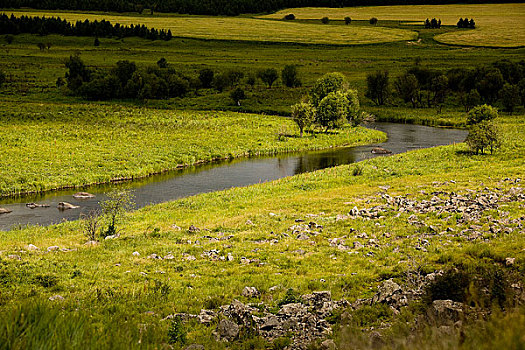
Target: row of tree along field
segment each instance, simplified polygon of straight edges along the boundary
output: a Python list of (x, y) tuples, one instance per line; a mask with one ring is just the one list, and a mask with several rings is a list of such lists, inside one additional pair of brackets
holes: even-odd
[(96, 21), (89, 21), (88, 19), (71, 23), (66, 20), (59, 17), (37, 17), (25, 16), (17, 17), (13, 15), (9, 16), (4, 13), (0, 17), (0, 34), (16, 34), (26, 33), (42, 35), (55, 34), (74, 36), (116, 37), (121, 38), (134, 36), (152, 40), (170, 40), (172, 36), (171, 30), (158, 30), (154, 28), (149, 28), (144, 25), (135, 25), (125, 26), (118, 23), (114, 24), (106, 20)]
[(166, 0), (160, 1), (154, 0), (47, 0), (2, 0), (2, 8), (19, 8), (24, 7), (53, 10), (57, 9), (70, 10), (106, 11), (125, 12), (136, 12), (141, 13), (145, 10), (150, 11), (167, 12), (189, 14), (222, 15), (236, 15), (244, 13), (258, 13), (271, 12), (285, 8), (300, 7), (346, 7), (353, 6), (410, 5), (465, 3), (499, 3), (522, 2), (518, 0), (465, 0), (461, 1), (433, 0), (314, 0), (269, 0), (265, 1), (255, 0)]
[(395, 103), (395, 96), (414, 107), (436, 107), (439, 113), (447, 99), (453, 98), (467, 110), (481, 103), (493, 104), (499, 102), (504, 109), (512, 114), (515, 107), (521, 104), (525, 106), (525, 61), (514, 62), (509, 60), (501, 60), (490, 64), (471, 69), (456, 68), (443, 72), (422, 66), (418, 61), (404, 73), (394, 79), (393, 84), (390, 80), (390, 75), (388, 71), (378, 71), (367, 76), (367, 95), (376, 105), (383, 105)]

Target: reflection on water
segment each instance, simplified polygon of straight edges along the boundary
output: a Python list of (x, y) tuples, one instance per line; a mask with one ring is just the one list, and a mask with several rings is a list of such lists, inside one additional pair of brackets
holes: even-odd
[[(259, 157), (227, 161), (186, 168), (119, 185), (108, 185), (92, 186), (86, 190), (96, 195), (96, 198), (82, 200), (74, 199), (71, 195), (79, 190), (67, 190), (27, 196), (21, 198), (5, 199), (0, 202), (0, 206), (12, 210), (12, 213), (0, 215), (0, 229), (6, 230), (15, 225), (37, 224), (46, 225), (66, 220), (76, 220), (81, 213), (97, 208), (100, 201), (105, 199), (104, 193), (117, 186), (123, 186), (134, 190), (137, 206), (141, 207), (151, 204), (163, 202), (202, 193), (249, 185), (344, 164), (352, 163), (377, 156), (370, 152), (373, 147), (381, 146), (390, 150), (395, 154), (418, 148), (424, 148), (461, 142), (466, 138), (466, 130), (445, 129), (414, 125), (387, 123), (376, 123), (370, 127), (386, 132), (389, 140), (385, 143), (371, 145), (292, 154), (283, 154), (271, 157)], [(63, 201), (81, 206), (79, 208), (60, 212), (57, 208), (57, 204)], [(30, 201), (50, 205), (50, 207), (30, 209), (24, 205)]]

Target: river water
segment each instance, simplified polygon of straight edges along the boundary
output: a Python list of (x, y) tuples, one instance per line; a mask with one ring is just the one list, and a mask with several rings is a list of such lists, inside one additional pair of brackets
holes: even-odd
[[(99, 202), (106, 198), (104, 194), (117, 186), (122, 186), (133, 189), (137, 208), (152, 204), (164, 202), (201, 193), (217, 191), (233, 187), (246, 186), (325, 168), (352, 163), (379, 156), (371, 153), (371, 149), (379, 146), (387, 149), (396, 154), (416, 149), (463, 142), (468, 132), (464, 130), (437, 128), (417, 125), (390, 123), (374, 123), (368, 127), (388, 133), (388, 140), (384, 143), (319, 151), (275, 155), (270, 157), (255, 157), (219, 162), (176, 170), (137, 181), (120, 184), (93, 186), (84, 190), (96, 195), (95, 198), (82, 200), (74, 199), (72, 195), (80, 190), (71, 189), (15, 198), (7, 198), (0, 200), (0, 207), (13, 211), (7, 214), (0, 214), (0, 230), (6, 230), (19, 225), (47, 225), (67, 220), (77, 220), (80, 214), (99, 207)], [(62, 211), (57, 209), (58, 202), (68, 202), (81, 208)], [(28, 208), (25, 204), (32, 202), (49, 205), (49, 208)]]

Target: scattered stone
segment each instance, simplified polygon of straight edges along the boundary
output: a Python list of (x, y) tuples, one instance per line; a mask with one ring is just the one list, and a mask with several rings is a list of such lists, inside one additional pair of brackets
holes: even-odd
[(4, 208), (0, 208), (0, 214), (4, 214), (11, 213), (12, 211), (8, 209)]
[(51, 246), (47, 248), (48, 253), (49, 252), (54, 251), (59, 251), (60, 249), (60, 247), (58, 246)]
[(87, 242), (83, 245), (90, 246), (95, 246), (99, 244), (99, 243), (100, 242), (91, 240)]
[(301, 240), (308, 240), (310, 237), (305, 233), (301, 233), (297, 235), (296, 239)]
[(162, 258), (165, 260), (171, 260), (175, 259), (175, 256), (174, 255), (170, 253), (170, 254), (167, 255)]
[(217, 317), (217, 313), (212, 310), (210, 310), (202, 309), (197, 317), (197, 320), (202, 324), (208, 324), (212, 323), (215, 318)]
[(106, 240), (110, 240), (115, 239), (121, 236), (119, 235), (121, 234), (113, 234), (115, 235), (110, 235), (105, 237), (104, 239)]
[(140, 253), (137, 251), (136, 251), (131, 254), (134, 256), (140, 256)]
[(27, 247), (28, 250), (31, 251), (36, 251), (41, 250), (38, 247), (32, 244), (29, 244)]
[(183, 349), (186, 350), (205, 350), (205, 347), (203, 345), (199, 344), (192, 344)]
[(95, 195), (87, 192), (78, 192), (74, 194), (73, 193), (73, 198), (80, 199), (84, 199), (95, 198)]
[(232, 254), (230, 253), (228, 253), (226, 259), (228, 261), (234, 261), (234, 258)]
[(429, 316), (435, 321), (439, 324), (451, 324), (462, 319), (464, 314), (463, 310), (465, 306), (464, 304), (450, 300), (434, 300), (431, 307)]
[(277, 285), (276, 285), (274, 286), (273, 286), (269, 288), (269, 292), (274, 292), (278, 290), (279, 289), (281, 288)]
[(63, 301), (65, 298), (63, 296), (59, 295), (54, 295), (48, 298), (50, 299), (48, 300), (53, 301)]
[(216, 335), (220, 341), (221, 340), (231, 341), (233, 340), (238, 336), (240, 329), (238, 325), (232, 321), (228, 319), (221, 319), (217, 327), (216, 331)]
[(154, 253), (150, 255), (146, 258), (149, 259), (163, 260), (162, 259), (162, 257), (158, 256), (158, 255)]
[(195, 261), (196, 259), (196, 257), (192, 255), (185, 253), (183, 255), (183, 260), (190, 261)]
[(505, 260), (505, 265), (508, 266), (513, 266), (515, 262), (515, 258), (507, 257)]
[(247, 220), (245, 224), (246, 225), (250, 226), (254, 226), (254, 224), (251, 220)]
[(174, 224), (170, 226), (172, 230), (173, 229), (177, 231), (183, 230), (180, 228), (182, 227), (177, 226), (179, 225)]
[(61, 210), (66, 210), (79, 208), (79, 206), (76, 206), (67, 202), (59, 202), (57, 206), (58, 209)]
[(250, 287), (246, 286), (243, 290), (242, 295), (249, 298), (252, 298), (260, 296), (260, 292), (254, 287)]
[(337, 350), (337, 347), (333, 339), (327, 339), (323, 341), (320, 346), (322, 350)]
[(189, 229), (187, 230), (191, 233), (195, 233), (200, 231), (200, 229), (193, 225), (190, 225)]
[(7, 256), (10, 259), (17, 260), (21, 260), (21, 257), (19, 255), (11, 254)]

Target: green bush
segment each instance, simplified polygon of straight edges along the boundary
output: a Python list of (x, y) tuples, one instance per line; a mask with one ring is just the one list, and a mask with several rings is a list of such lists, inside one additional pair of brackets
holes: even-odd
[(342, 73), (336, 72), (324, 74), (326, 75), (317, 80), (310, 92), (311, 101), (314, 106), (317, 106), (323, 98), (327, 96), (329, 93), (348, 88), (345, 76)]
[(168, 330), (168, 340), (170, 344), (177, 344), (182, 345), (186, 344), (187, 338), (186, 332), (183, 325), (182, 321), (180, 317), (175, 317), (172, 321), (170, 326)]
[(315, 120), (316, 111), (314, 107), (309, 103), (302, 102), (292, 106), (292, 118), (298, 126), (300, 130), (300, 135), (302, 138), (304, 129), (310, 127)]
[(471, 125), (479, 123), (483, 121), (489, 121), (495, 119), (498, 115), (498, 110), (490, 105), (485, 104), (471, 109), (468, 114), (467, 121), (467, 125)]
[(295, 65), (286, 65), (281, 72), (281, 78), (284, 85), (288, 87), (298, 87), (302, 85), (302, 84), (299, 78), (298, 79), (298, 74), (297, 69)]
[(485, 150), (490, 150), (491, 155), (496, 148), (500, 147), (501, 142), (498, 129), (496, 127), (492, 122), (486, 120), (480, 122), (473, 125), (469, 128), (469, 133), (465, 141), (473, 153), (477, 154), (479, 153), (483, 154)]

